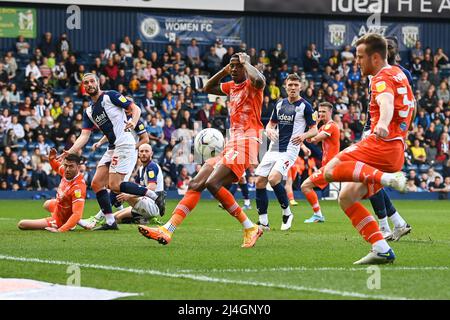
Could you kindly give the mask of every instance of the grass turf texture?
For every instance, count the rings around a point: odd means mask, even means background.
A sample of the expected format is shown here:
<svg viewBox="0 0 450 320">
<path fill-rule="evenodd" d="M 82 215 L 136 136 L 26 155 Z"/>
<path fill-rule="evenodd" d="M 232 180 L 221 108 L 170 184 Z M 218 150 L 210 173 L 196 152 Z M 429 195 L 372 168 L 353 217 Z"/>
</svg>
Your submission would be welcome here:
<svg viewBox="0 0 450 320">
<path fill-rule="evenodd" d="M 287 232 L 280 231 L 281 213 L 276 201 L 270 202 L 269 215 L 272 230 L 265 233 L 253 249 L 241 249 L 242 233 L 239 223 L 218 207 L 216 202 L 203 200 L 177 231 L 170 245 L 163 246 L 138 234 L 136 225 L 121 225 L 118 232 L 91 232 L 80 229 L 64 234 L 55 234 L 45 231 L 19 231 L 15 225 L 21 218 L 41 218 L 46 216 L 40 201 L 11 201 L 1 200 L 0 205 L 0 277 L 33 279 L 64 284 L 70 275 L 66 273 L 67 265 L 6 260 L 6 257 L 36 258 L 48 261 L 66 261 L 97 266 L 81 266 L 81 285 L 142 294 L 134 299 L 384 299 L 397 298 L 420 299 L 450 299 L 450 275 L 449 262 L 450 234 L 448 230 L 450 218 L 450 201 L 395 201 L 396 207 L 413 227 L 412 233 L 392 245 L 397 257 L 395 265 L 381 266 L 381 289 L 368 289 L 367 282 L 371 275 L 365 267 L 353 266 L 352 263 L 368 253 L 370 246 L 364 242 L 335 201 L 322 202 L 322 211 L 326 214 L 327 223 L 307 225 L 302 222 L 311 215 L 311 209 L 303 200 L 298 207 L 292 207 L 295 215 L 292 229 Z M 87 202 L 84 217 L 98 211 L 97 203 L 92 200 Z M 98 265 L 136 269 L 111 271 L 99 269 Z M 177 202 L 172 200 L 167 203 L 165 222 Z M 257 222 L 257 213 L 255 209 L 247 211 L 251 219 Z"/>
</svg>

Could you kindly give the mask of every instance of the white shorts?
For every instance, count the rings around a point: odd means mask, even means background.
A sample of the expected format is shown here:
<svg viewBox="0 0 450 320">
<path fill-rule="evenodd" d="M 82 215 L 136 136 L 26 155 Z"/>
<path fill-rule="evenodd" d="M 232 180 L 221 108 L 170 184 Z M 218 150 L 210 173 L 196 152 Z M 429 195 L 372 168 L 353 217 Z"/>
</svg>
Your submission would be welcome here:
<svg viewBox="0 0 450 320">
<path fill-rule="evenodd" d="M 141 197 L 132 209 L 132 212 L 136 212 L 137 213 L 143 217 L 146 218 L 158 216 L 160 212 L 158 207 L 155 203 L 155 201 L 147 197 Z"/>
<path fill-rule="evenodd" d="M 118 146 L 112 150 L 107 150 L 98 163 L 98 167 L 108 165 L 109 162 L 109 173 L 116 173 L 125 174 L 129 178 L 132 173 L 137 161 L 137 153 L 134 145 L 124 145 Z"/>
<path fill-rule="evenodd" d="M 283 177 L 287 177 L 287 174 L 289 170 L 295 162 L 298 156 L 298 152 L 294 152 L 286 151 L 287 152 L 268 151 L 264 156 L 257 168 L 256 167 L 255 174 L 257 176 L 268 177 L 273 170 L 275 170 L 282 174 Z"/>
</svg>

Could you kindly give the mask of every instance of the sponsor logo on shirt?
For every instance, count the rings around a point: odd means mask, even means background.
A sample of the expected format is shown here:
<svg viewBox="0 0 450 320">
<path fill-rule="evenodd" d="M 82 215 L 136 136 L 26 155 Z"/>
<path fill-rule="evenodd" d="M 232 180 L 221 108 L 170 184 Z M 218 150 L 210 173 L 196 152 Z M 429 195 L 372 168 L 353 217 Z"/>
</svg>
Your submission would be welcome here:
<svg viewBox="0 0 450 320">
<path fill-rule="evenodd" d="M 99 127 L 106 123 L 108 120 L 106 113 L 103 111 L 101 114 L 97 115 L 94 119 L 96 123 Z"/>
</svg>

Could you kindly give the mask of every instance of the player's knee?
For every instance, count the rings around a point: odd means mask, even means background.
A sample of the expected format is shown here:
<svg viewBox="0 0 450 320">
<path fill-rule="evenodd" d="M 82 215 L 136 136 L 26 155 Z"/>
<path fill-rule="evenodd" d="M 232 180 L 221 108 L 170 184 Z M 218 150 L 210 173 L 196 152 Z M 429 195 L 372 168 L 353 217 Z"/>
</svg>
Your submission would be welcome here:
<svg viewBox="0 0 450 320">
<path fill-rule="evenodd" d="M 97 193 L 98 191 L 102 190 L 104 186 L 100 183 L 97 181 L 93 180 L 91 184 L 91 186 L 93 190 L 93 191 Z"/>
<path fill-rule="evenodd" d="M 301 190 L 303 193 L 307 193 L 311 191 L 312 189 L 311 183 L 310 183 L 309 179 L 305 181 L 304 181 L 301 186 Z"/>
<path fill-rule="evenodd" d="M 205 183 L 202 181 L 199 182 L 194 179 L 195 180 L 191 180 L 188 185 L 188 189 L 191 190 L 199 192 L 201 192 L 204 188 Z"/>
<path fill-rule="evenodd" d="M 122 182 L 113 181 L 109 183 L 109 187 L 111 191 L 118 194 L 121 193 L 120 188 L 120 183 Z"/>
<path fill-rule="evenodd" d="M 221 186 L 219 182 L 214 180 L 215 179 L 208 179 L 205 184 L 205 186 L 208 190 L 210 192 L 213 194 L 216 194 L 219 190 Z"/>
<path fill-rule="evenodd" d="M 267 181 L 265 177 L 258 176 L 256 179 L 256 183 L 255 181 L 256 187 L 258 189 L 262 189 L 266 187 L 267 183 Z"/>
<path fill-rule="evenodd" d="M 48 201 L 45 201 L 43 205 L 43 209 L 49 211 L 50 204 L 50 200 L 46 200 Z"/>
<path fill-rule="evenodd" d="M 280 176 L 276 174 L 277 175 L 270 175 L 269 178 L 269 182 L 272 187 L 277 185 L 281 182 L 281 178 Z"/>
<path fill-rule="evenodd" d="M 324 177 L 327 182 L 332 182 L 333 177 L 332 172 L 333 174 L 333 168 L 328 166 L 327 165 L 324 169 Z"/>
</svg>

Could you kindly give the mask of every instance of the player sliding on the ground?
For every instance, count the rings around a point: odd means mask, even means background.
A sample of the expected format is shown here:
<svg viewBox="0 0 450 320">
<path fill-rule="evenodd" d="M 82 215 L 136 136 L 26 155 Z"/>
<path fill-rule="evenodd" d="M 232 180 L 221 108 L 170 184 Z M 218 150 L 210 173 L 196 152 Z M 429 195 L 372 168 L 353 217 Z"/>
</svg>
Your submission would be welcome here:
<svg viewBox="0 0 450 320">
<path fill-rule="evenodd" d="M 208 159 L 199 172 L 189 184 L 188 190 L 175 209 L 171 218 L 163 227 L 151 228 L 144 226 L 139 226 L 139 231 L 147 238 L 156 240 L 162 244 L 168 244 L 171 240 L 174 231 L 196 206 L 200 199 L 202 191 L 206 188 L 223 206 L 227 211 L 241 223 L 244 229 L 244 239 L 242 247 L 246 248 L 253 247 L 258 238 L 262 235 L 262 231 L 247 216 L 236 202 L 234 198 L 224 186 L 239 180 L 247 168 L 257 163 L 258 151 L 263 127 L 260 119 L 265 79 L 263 75 L 250 64 L 248 55 L 241 53 L 232 56 L 229 64 L 209 79 L 204 88 L 205 92 L 217 95 L 227 95 L 230 100 L 230 140 L 226 143 L 223 153 L 217 157 Z M 231 74 L 232 81 L 220 83 L 220 80 Z"/>
<path fill-rule="evenodd" d="M 364 239 L 372 244 L 372 249 L 367 256 L 355 262 L 355 264 L 373 264 L 392 263 L 395 259 L 395 254 L 381 234 L 378 224 L 369 212 L 359 201 L 364 198 L 368 198 L 377 192 L 385 186 L 389 186 L 401 191 L 406 191 L 406 178 L 401 171 L 404 161 L 405 140 L 412 117 L 414 106 L 414 98 L 412 90 L 404 73 L 396 66 L 390 66 L 387 62 L 387 44 L 385 38 L 377 34 L 369 33 L 359 39 L 356 43 L 357 50 L 356 59 L 363 75 L 372 75 L 371 88 L 370 112 L 372 120 L 371 133 L 367 138 L 347 148 L 341 152 L 326 165 L 324 173 L 327 181 L 345 182 L 339 196 L 339 204 Z"/>
<path fill-rule="evenodd" d="M 290 205 L 286 190 L 282 183 L 283 177 L 286 177 L 289 170 L 296 160 L 300 151 L 300 147 L 306 139 L 314 137 L 318 132 L 315 120 L 313 117 L 314 111 L 311 105 L 304 99 L 300 97 L 301 85 L 301 78 L 295 74 L 290 74 L 285 81 L 288 98 L 285 98 L 278 102 L 266 127 L 266 132 L 268 137 L 271 141 L 268 152 L 266 153 L 255 171 L 256 179 L 256 200 L 259 217 L 259 224 L 263 229 L 268 230 L 269 226 L 268 215 L 267 211 L 269 202 L 266 189 L 267 183 L 270 183 L 282 209 L 282 221 L 281 230 L 287 230 L 291 228 L 292 221 L 294 217 L 290 209 Z"/>
<path fill-rule="evenodd" d="M 307 200 L 311 206 L 314 212 L 311 218 L 305 220 L 304 223 L 309 223 L 324 222 L 325 220 L 320 207 L 318 197 L 314 189 L 315 186 L 323 190 L 328 184 L 323 175 L 323 170 L 325 166 L 335 155 L 339 153 L 340 147 L 340 131 L 338 126 L 332 119 L 333 105 L 327 102 L 323 102 L 319 104 L 318 114 L 319 112 L 319 120 L 322 124 L 318 135 L 312 138 L 309 142 L 316 144 L 322 141 L 322 148 L 323 152 L 322 161 L 322 167 L 319 171 L 315 172 L 302 183 L 301 189 Z"/>
<path fill-rule="evenodd" d="M 44 229 L 53 232 L 65 232 L 75 228 L 83 213 L 86 195 L 86 184 L 81 174 L 79 174 L 80 156 L 73 154 L 68 155 L 64 160 L 62 164 L 56 160 L 57 150 L 51 149 L 49 156 L 50 163 L 52 167 L 62 178 L 57 191 L 56 199 L 47 200 L 43 205 L 44 209 L 51 213 L 51 217 L 43 219 L 29 220 L 21 220 L 17 226 L 23 230 L 33 230 Z"/>
<path fill-rule="evenodd" d="M 121 202 L 128 202 L 130 206 L 119 211 L 114 214 L 117 223 L 121 223 L 127 220 L 131 220 L 131 222 L 140 221 L 148 221 L 154 217 L 162 217 L 165 212 L 165 199 L 166 195 L 164 189 L 163 174 L 161 169 L 157 163 L 152 160 L 153 153 L 152 148 L 149 144 L 144 144 L 139 147 L 139 154 L 138 154 L 140 165 L 137 170 L 137 174 L 135 178 L 136 183 L 155 192 L 162 197 L 163 201 L 156 204 L 155 201 L 147 197 L 139 197 L 132 195 L 122 193 L 117 196 L 117 200 Z M 146 223 L 140 222 L 142 224 Z"/>
<path fill-rule="evenodd" d="M 374 211 L 378 218 L 380 229 L 385 239 L 389 241 L 392 240 L 399 241 L 401 237 L 408 234 L 412 229 L 408 223 L 403 219 L 394 206 L 386 192 L 383 188 L 369 199 Z M 398 43 L 397 38 L 387 37 L 388 53 L 388 64 L 398 66 L 406 76 L 411 87 L 413 86 L 413 80 L 411 74 L 408 70 L 397 64 L 398 48 Z M 370 125 L 371 123 L 370 112 L 369 108 L 367 120 L 364 130 L 363 137 L 370 135 Z M 388 216 L 394 225 L 394 232 L 391 231 L 388 221 Z M 416 102 L 411 123 L 413 123 L 416 111 L 417 105 Z"/>
<path fill-rule="evenodd" d="M 116 91 L 101 91 L 98 78 L 95 74 L 89 73 L 84 75 L 82 82 L 85 89 L 92 99 L 91 105 L 83 113 L 83 130 L 72 147 L 61 155 L 61 159 L 70 154 L 79 152 L 87 143 L 94 128 L 99 128 L 107 138 L 110 146 L 98 164 L 92 183 L 92 187 L 100 207 L 105 215 L 106 223 L 92 230 L 117 230 L 118 228 L 114 218 L 109 194 L 107 190 L 108 186 L 114 193 L 118 194 L 122 192 L 140 196 L 146 196 L 158 201 L 156 193 L 146 188 L 123 179 L 133 171 L 137 158 L 135 150 L 135 140 L 131 132 L 137 125 L 141 112 L 139 107 Z M 126 112 L 132 115 L 130 120 Z"/>
</svg>

